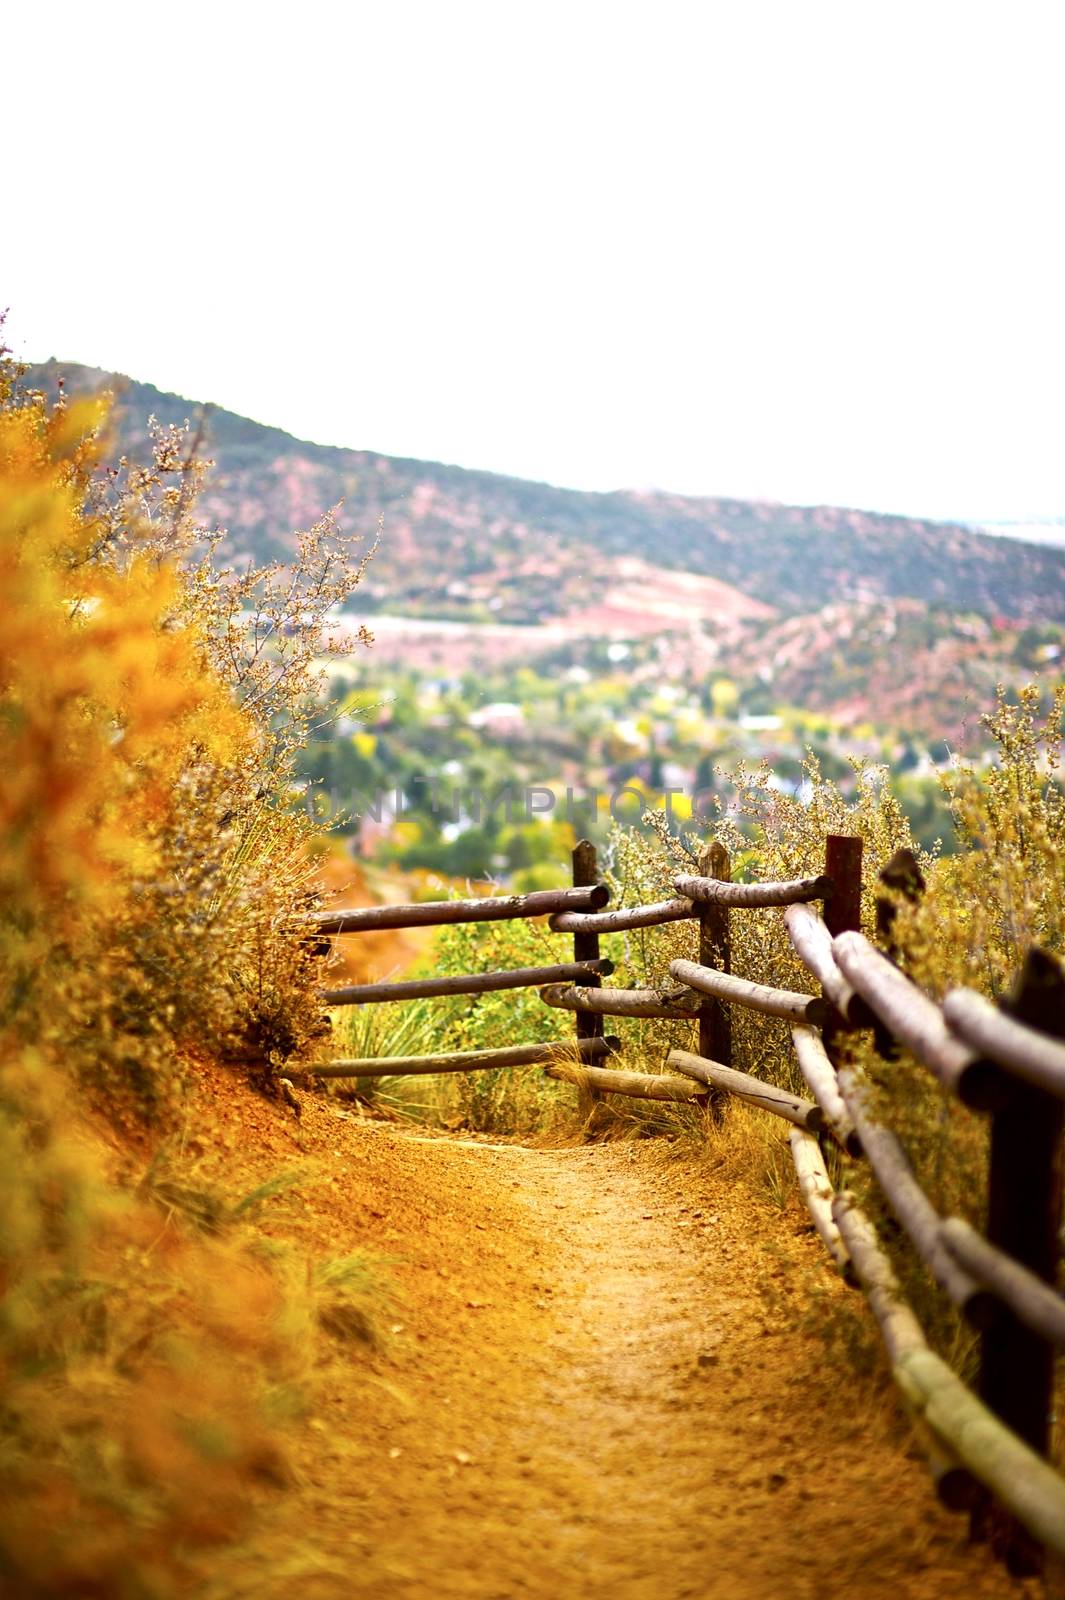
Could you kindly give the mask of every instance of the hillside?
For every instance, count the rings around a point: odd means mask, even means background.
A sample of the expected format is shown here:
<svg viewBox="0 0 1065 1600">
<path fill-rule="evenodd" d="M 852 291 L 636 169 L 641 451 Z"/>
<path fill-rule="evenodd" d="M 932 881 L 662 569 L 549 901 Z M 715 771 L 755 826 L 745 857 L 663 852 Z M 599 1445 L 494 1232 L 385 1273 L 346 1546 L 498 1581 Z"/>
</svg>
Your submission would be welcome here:
<svg viewBox="0 0 1065 1600">
<path fill-rule="evenodd" d="M 305 527 L 341 499 L 345 530 L 382 539 L 363 597 L 366 604 L 475 621 L 545 621 L 587 606 L 622 556 L 719 583 L 717 616 L 734 617 L 743 597 L 785 613 L 810 612 L 833 603 L 918 599 L 935 608 L 1029 622 L 1065 622 L 1065 550 L 996 538 L 958 526 L 831 507 L 800 507 L 727 499 L 698 499 L 654 492 L 588 493 L 440 464 L 314 444 L 215 407 L 208 420 L 209 449 L 218 466 L 204 503 L 205 516 L 227 529 L 233 558 L 282 556 L 296 527 Z M 31 369 L 30 380 L 53 395 L 61 374 L 69 391 L 114 385 L 121 395 L 121 443 L 136 450 L 150 413 L 167 423 L 196 416 L 196 403 L 133 380 L 54 360 Z M 706 592 L 674 618 L 688 624 L 708 618 Z"/>
</svg>

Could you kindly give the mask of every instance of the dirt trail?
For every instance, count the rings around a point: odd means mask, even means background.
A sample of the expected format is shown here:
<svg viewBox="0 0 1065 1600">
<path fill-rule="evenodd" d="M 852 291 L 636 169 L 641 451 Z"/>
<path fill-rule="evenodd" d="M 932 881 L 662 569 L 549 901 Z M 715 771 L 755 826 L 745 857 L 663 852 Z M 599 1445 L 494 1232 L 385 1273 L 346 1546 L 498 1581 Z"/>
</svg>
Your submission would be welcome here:
<svg viewBox="0 0 1065 1600">
<path fill-rule="evenodd" d="M 964 1521 L 939 1511 L 899 1416 L 894 1394 L 877 1373 L 860 1379 L 803 1324 L 812 1283 L 849 1328 L 855 1303 L 823 1267 L 801 1212 L 761 1205 L 701 1159 L 671 1157 L 661 1142 L 544 1150 L 424 1135 L 358 1121 L 316 1105 L 300 1138 L 334 1165 L 307 1227 L 328 1230 L 337 1250 L 368 1242 L 393 1256 L 401 1301 L 385 1351 L 340 1370 L 323 1412 L 308 1428 L 295 1463 L 297 1486 L 272 1508 L 267 1530 L 215 1572 L 204 1593 L 230 1600 L 324 1600 L 353 1595 L 405 1600 L 541 1600 L 611 1595 L 612 1600 L 804 1600 L 917 1600 L 1021 1593 L 964 1542 Z"/>
</svg>

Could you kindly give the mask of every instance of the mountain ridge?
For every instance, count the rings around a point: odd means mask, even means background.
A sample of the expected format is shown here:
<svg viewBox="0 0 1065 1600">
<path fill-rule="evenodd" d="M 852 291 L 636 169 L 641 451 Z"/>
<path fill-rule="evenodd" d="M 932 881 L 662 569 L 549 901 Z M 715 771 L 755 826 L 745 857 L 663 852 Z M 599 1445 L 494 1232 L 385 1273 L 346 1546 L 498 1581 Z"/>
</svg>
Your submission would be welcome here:
<svg viewBox="0 0 1065 1600">
<path fill-rule="evenodd" d="M 658 490 L 579 491 L 478 469 L 301 440 L 284 430 L 212 405 L 207 411 L 208 449 L 217 462 L 203 498 L 204 516 L 228 530 L 227 553 L 234 560 L 284 558 L 294 529 L 308 525 L 342 500 L 345 531 L 382 534 L 382 544 L 363 592 L 363 604 L 468 618 L 519 621 L 543 621 L 563 615 L 605 581 L 620 558 L 636 557 L 672 572 L 715 578 L 755 600 L 792 614 L 834 603 L 919 599 L 935 607 L 1028 623 L 1065 622 L 1065 549 L 983 534 L 963 525 L 832 506 L 801 507 L 777 502 L 686 496 Z M 29 368 L 28 382 L 54 395 L 61 377 L 68 392 L 115 388 L 120 444 L 132 453 L 143 450 L 149 413 L 168 423 L 194 419 L 200 404 L 123 376 L 56 360 Z"/>
</svg>

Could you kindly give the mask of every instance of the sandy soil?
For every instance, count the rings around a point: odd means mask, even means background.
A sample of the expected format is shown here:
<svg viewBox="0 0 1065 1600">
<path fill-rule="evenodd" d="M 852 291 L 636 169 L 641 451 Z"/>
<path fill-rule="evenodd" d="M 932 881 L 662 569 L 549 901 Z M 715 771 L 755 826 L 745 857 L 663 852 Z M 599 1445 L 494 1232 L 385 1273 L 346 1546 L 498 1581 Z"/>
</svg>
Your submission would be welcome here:
<svg viewBox="0 0 1065 1600">
<path fill-rule="evenodd" d="M 212 1600 L 337 1600 L 343 1596 L 512 1600 L 605 1596 L 621 1600 L 932 1599 L 1024 1593 L 965 1543 L 965 1522 L 938 1509 L 888 1383 L 831 1360 L 806 1320 L 811 1282 L 822 1286 L 830 1306 L 849 1296 L 824 1267 L 801 1212 L 759 1202 L 702 1158 L 654 1141 L 542 1150 L 368 1122 L 330 1101 L 308 1098 L 300 1126 L 255 1096 L 227 1097 L 217 1106 L 241 1161 L 312 1158 L 319 1181 L 307 1190 L 298 1226 L 339 1255 L 365 1244 L 390 1257 L 397 1299 L 378 1353 L 354 1345 L 294 1449 L 294 1486 L 272 1499 L 252 1542 L 213 1560 L 202 1592 Z"/>
</svg>

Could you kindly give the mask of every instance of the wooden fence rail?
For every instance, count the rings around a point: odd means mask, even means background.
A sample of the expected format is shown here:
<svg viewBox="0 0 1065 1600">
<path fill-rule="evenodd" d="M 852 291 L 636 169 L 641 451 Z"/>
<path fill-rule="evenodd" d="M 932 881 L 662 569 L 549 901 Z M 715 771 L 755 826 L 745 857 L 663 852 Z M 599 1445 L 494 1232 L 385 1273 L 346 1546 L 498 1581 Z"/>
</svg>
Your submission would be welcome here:
<svg viewBox="0 0 1065 1600">
<path fill-rule="evenodd" d="M 697 1020 L 701 1013 L 700 996 L 689 989 L 667 992 L 650 989 L 620 989 L 604 987 L 594 988 L 552 983 L 540 990 L 540 998 L 545 1004 L 556 1008 L 592 1012 L 602 1015 L 631 1016 Z"/>
<path fill-rule="evenodd" d="M 989 1327 L 999 1313 L 999 1304 L 992 1295 L 963 1269 L 954 1256 L 946 1249 L 941 1237 L 941 1219 L 920 1187 L 901 1144 L 893 1132 L 876 1121 L 865 1107 L 859 1084 L 851 1072 L 840 1073 L 840 1088 L 864 1154 L 894 1215 L 909 1236 L 915 1250 L 945 1292 L 974 1327 Z"/>
<path fill-rule="evenodd" d="M 949 1028 L 962 1042 L 981 1057 L 999 1063 L 1009 1074 L 1065 1100 L 1065 1045 L 1050 1036 L 1038 1033 L 998 1009 L 983 996 L 967 990 L 955 990 L 947 995 L 943 1004 L 943 1014 Z"/>
<path fill-rule="evenodd" d="M 777 1086 L 735 1069 L 675 1047 L 669 1051 L 666 1065 L 706 1085 L 725 1092 L 782 1118 L 803 1129 L 819 1133 L 824 1126 L 824 1117 L 820 1107 Z"/>
<path fill-rule="evenodd" d="M 702 1099 L 702 1091 L 695 1083 L 683 1077 L 664 1074 L 650 1074 L 580 1065 L 569 1060 L 561 1059 L 545 1067 L 545 1075 L 553 1079 L 572 1083 L 580 1088 L 597 1090 L 602 1093 L 616 1093 L 627 1097 L 674 1102 L 690 1102 Z"/>
<path fill-rule="evenodd" d="M 942 1083 L 972 1109 L 989 1110 L 1006 1098 L 1003 1072 L 991 1061 L 981 1058 L 950 1031 L 941 1008 L 906 978 L 885 956 L 878 952 L 860 932 L 846 932 L 833 941 L 833 954 L 844 976 L 897 1041 L 905 1045 Z"/>
<path fill-rule="evenodd" d="M 608 975 L 614 971 L 614 962 L 604 959 L 590 961 L 484 973 L 344 986 L 320 991 L 322 1003 L 330 1007 L 406 1001 L 411 999 L 471 995 L 524 987 L 539 987 L 550 984 L 587 981 L 598 975 Z"/>
<path fill-rule="evenodd" d="M 939 1235 L 944 1247 L 973 1279 L 998 1296 L 1026 1325 L 1047 1342 L 1065 1349 L 1065 1300 L 1057 1290 L 987 1241 L 963 1219 L 953 1217 L 940 1222 Z"/>
<path fill-rule="evenodd" d="M 311 1064 L 300 1070 L 286 1073 L 289 1078 L 348 1078 L 406 1076 L 475 1071 L 543 1064 L 574 1059 L 590 1062 L 615 1053 L 620 1047 L 620 1041 L 615 1035 L 571 1042 L 563 1041 L 409 1057 L 379 1057 L 350 1059 L 321 1064 Z"/>
<path fill-rule="evenodd" d="M 558 911 L 595 911 L 606 905 L 610 892 L 604 885 L 595 884 L 585 887 L 534 892 L 530 894 L 417 903 L 408 905 L 375 906 L 330 912 L 313 913 L 310 920 L 316 932 L 326 934 L 472 923 L 535 917 Z"/>
<path fill-rule="evenodd" d="M 365 1059 L 310 1065 L 292 1077 L 371 1077 L 541 1065 L 549 1077 L 576 1085 L 586 1115 L 605 1094 L 707 1106 L 715 1116 L 730 1097 L 784 1119 L 800 1192 L 829 1257 L 846 1281 L 865 1291 L 943 1504 L 971 1514 L 974 1528 L 1017 1574 L 1037 1572 L 1048 1549 L 1065 1558 L 1065 1481 L 1048 1462 L 1054 1354 L 1065 1347 L 1065 1301 L 1057 1288 L 1062 1210 L 1062 1153 L 1065 1136 L 1065 970 L 1045 952 L 1030 951 L 1014 997 L 1003 1010 L 967 989 L 954 991 L 940 1005 L 899 970 L 890 891 L 915 899 L 924 888 L 914 860 L 902 851 L 885 866 L 877 906 L 879 949 L 862 933 L 862 840 L 835 834 L 827 840 L 824 871 L 805 878 L 757 884 L 733 882 L 727 851 L 715 842 L 699 856 L 699 874 L 675 877 L 676 899 L 608 910 L 592 844 L 582 840 L 573 852 L 573 888 L 521 895 L 317 914 L 312 925 L 319 934 L 550 915 L 549 930 L 573 937 L 573 961 L 555 966 L 342 987 L 322 992 L 327 1005 L 357 1004 L 538 986 L 545 1005 L 575 1012 L 574 1040 L 420 1057 Z M 991 1115 L 991 1151 L 986 1238 L 960 1217 L 941 1217 L 921 1188 L 901 1141 L 876 1115 L 855 1072 L 841 1069 L 841 1034 L 871 1028 L 877 1049 L 890 1060 L 902 1046 L 967 1107 Z M 920 1260 L 981 1336 L 980 1395 L 973 1394 L 929 1346 L 868 1219 L 846 1191 L 834 1192 L 821 1143 L 831 1135 L 847 1160 L 863 1160 Z M 677 989 L 619 989 L 602 986 L 614 967 L 600 956 L 599 936 L 687 920 L 698 922 L 697 961 L 675 958 L 668 967 Z M 779 988 L 731 973 L 731 914 L 780 907 L 791 948 L 820 990 L 819 996 Z M 732 1059 L 731 1012 L 734 1005 L 790 1021 L 795 1063 L 813 1099 L 735 1069 Z M 603 1033 L 604 1016 L 689 1020 L 698 1027 L 698 1052 L 671 1049 L 664 1072 L 637 1072 L 601 1065 L 621 1044 Z"/>
<path fill-rule="evenodd" d="M 851 1029 L 870 1025 L 872 1018 L 868 1007 L 854 988 L 847 981 L 834 956 L 832 935 L 824 921 L 805 903 L 792 903 L 785 909 L 784 920 L 791 943 L 801 961 L 821 986 L 823 996 L 834 1008 L 839 1018 Z"/>
<path fill-rule="evenodd" d="M 807 1129 L 793 1126 L 789 1133 L 789 1143 L 801 1193 L 815 1227 L 829 1255 L 846 1282 L 853 1286 L 858 1283 L 849 1252 L 832 1213 L 833 1190 L 818 1138 Z"/>
<path fill-rule="evenodd" d="M 847 1106 L 840 1091 L 836 1069 L 819 1034 L 812 1028 L 799 1025 L 792 1028 L 791 1035 L 797 1062 L 802 1075 L 824 1115 L 826 1128 L 849 1155 L 857 1157 L 862 1154 L 861 1142 Z"/>
<path fill-rule="evenodd" d="M 683 959 L 675 959 L 669 966 L 670 975 L 679 983 L 721 1000 L 731 1001 L 764 1014 L 799 1022 L 823 1022 L 828 1014 L 824 1001 L 816 997 L 760 984 Z"/>
<path fill-rule="evenodd" d="M 617 909 L 592 913 L 568 911 L 553 914 L 549 920 L 550 931 L 578 933 L 609 933 L 660 925 L 699 916 L 699 908 L 687 899 L 673 899 L 641 907 Z"/>
<path fill-rule="evenodd" d="M 832 893 L 832 881 L 826 876 L 779 882 L 735 882 L 708 876 L 679 875 L 673 880 L 677 893 L 691 900 L 740 908 L 775 907 L 824 899 Z"/>
</svg>

